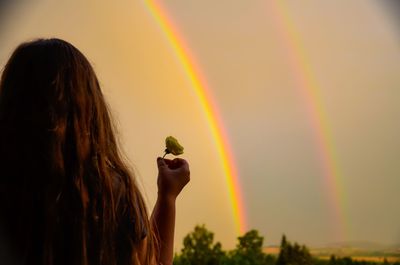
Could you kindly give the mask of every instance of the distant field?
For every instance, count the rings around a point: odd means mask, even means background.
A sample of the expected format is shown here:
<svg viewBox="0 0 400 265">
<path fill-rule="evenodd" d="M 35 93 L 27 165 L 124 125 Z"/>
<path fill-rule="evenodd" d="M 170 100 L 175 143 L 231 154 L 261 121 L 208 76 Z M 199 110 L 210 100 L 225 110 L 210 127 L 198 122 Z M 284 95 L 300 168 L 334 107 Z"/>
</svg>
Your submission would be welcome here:
<svg viewBox="0 0 400 265">
<path fill-rule="evenodd" d="M 317 248 L 315 249 L 310 249 L 311 254 L 315 257 L 321 259 L 329 259 L 333 254 L 337 257 L 350 257 L 354 260 L 361 260 L 375 262 L 383 262 L 385 258 L 391 263 L 400 261 L 400 251 L 399 249 L 387 251 L 373 251 L 356 248 Z M 273 255 L 278 255 L 281 248 L 273 246 L 275 247 L 265 247 L 264 250 L 265 253 Z"/>
<path fill-rule="evenodd" d="M 280 250 L 280 248 L 278 247 L 264 247 L 264 253 L 274 255 L 278 255 Z"/>
<path fill-rule="evenodd" d="M 400 257 L 392 256 L 383 257 L 381 256 L 348 256 L 346 257 L 350 257 L 354 260 L 361 261 L 379 262 L 383 262 L 385 258 L 386 258 L 389 263 L 400 261 Z M 323 259 L 327 260 L 330 259 L 331 256 L 322 256 L 312 255 L 319 259 Z"/>
</svg>

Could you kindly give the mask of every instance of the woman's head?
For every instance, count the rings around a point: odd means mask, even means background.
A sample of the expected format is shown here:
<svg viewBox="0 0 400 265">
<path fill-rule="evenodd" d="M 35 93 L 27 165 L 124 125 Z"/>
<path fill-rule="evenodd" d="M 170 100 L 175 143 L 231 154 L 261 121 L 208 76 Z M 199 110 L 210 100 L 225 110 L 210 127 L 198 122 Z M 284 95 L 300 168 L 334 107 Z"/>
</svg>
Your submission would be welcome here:
<svg viewBox="0 0 400 265">
<path fill-rule="evenodd" d="M 60 39 L 41 39 L 22 44 L 15 50 L 4 69 L 0 84 L 0 180 L 2 205 L 7 213 L 2 222 L 10 229 L 16 248 L 23 249 L 25 259 L 37 259 L 46 264 L 63 262 L 77 264 L 117 264 L 128 263 L 135 251 L 135 247 L 145 231 L 150 232 L 146 211 L 142 197 L 119 153 L 109 113 L 93 68 L 83 54 L 72 45 Z M 119 242 L 124 242 L 124 251 L 120 250 Z M 121 222 L 127 227 L 121 229 Z"/>
<path fill-rule="evenodd" d="M 64 171 L 69 158 L 63 155 L 71 156 L 81 162 L 91 159 L 98 152 L 105 152 L 104 148 L 109 144 L 114 144 L 111 125 L 104 99 L 99 87 L 99 83 L 89 62 L 75 47 L 64 41 L 56 39 L 40 40 L 20 45 L 12 55 L 4 70 L 1 82 L 0 93 L 0 122 L 10 128 L 25 134 L 25 137 L 32 138 L 36 144 L 53 150 L 49 150 L 55 157 L 55 170 Z"/>
</svg>

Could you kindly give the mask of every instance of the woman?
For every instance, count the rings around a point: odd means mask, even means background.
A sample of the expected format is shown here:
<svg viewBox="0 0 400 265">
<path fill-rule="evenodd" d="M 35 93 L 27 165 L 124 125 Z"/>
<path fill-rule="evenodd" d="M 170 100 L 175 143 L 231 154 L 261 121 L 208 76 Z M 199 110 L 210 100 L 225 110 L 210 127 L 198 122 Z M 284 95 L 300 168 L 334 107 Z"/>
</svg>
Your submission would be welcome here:
<svg viewBox="0 0 400 265">
<path fill-rule="evenodd" d="M 87 265 L 96 264 L 112 265 L 127 264 L 172 264 L 175 217 L 175 200 L 182 189 L 189 182 L 190 174 L 187 162 L 182 159 L 169 160 L 158 158 L 158 198 L 152 214 L 149 219 L 144 201 L 132 173 L 121 158 L 113 130 L 111 119 L 96 76 L 89 62 L 74 46 L 60 39 L 42 39 L 21 44 L 14 52 L 4 68 L 0 85 L 0 206 L 1 214 L 0 223 L 3 245 L 7 247 L 8 262 L 19 264 L 83 264 Z"/>
</svg>

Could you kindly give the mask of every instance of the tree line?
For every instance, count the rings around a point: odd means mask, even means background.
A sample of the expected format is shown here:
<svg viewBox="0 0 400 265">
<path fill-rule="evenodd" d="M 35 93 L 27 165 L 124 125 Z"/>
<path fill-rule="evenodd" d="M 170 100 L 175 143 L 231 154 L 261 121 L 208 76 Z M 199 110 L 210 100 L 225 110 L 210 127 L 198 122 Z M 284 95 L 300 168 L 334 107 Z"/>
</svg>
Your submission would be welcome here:
<svg viewBox="0 0 400 265">
<path fill-rule="evenodd" d="M 183 242 L 183 246 L 180 253 L 176 253 L 174 259 L 174 265 L 377 265 L 377 262 L 363 261 L 357 261 L 347 257 L 341 258 L 333 256 L 328 260 L 323 260 L 312 256 L 308 248 L 304 245 L 289 242 L 284 234 L 282 237 L 279 254 L 277 255 L 266 254 L 263 250 L 264 239 L 257 230 L 250 230 L 242 236 L 238 237 L 235 249 L 227 251 L 223 249 L 220 242 L 214 242 L 214 233 L 210 231 L 203 225 L 196 225 L 194 230 L 184 237 Z M 400 261 L 390 264 L 386 259 L 382 265 L 400 265 Z"/>
</svg>

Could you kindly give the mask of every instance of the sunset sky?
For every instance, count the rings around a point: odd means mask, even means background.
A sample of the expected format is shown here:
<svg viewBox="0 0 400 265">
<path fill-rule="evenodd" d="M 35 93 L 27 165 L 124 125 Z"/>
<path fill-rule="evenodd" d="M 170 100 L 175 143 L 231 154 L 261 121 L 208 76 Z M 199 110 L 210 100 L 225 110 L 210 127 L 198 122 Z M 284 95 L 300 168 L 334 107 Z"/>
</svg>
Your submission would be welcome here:
<svg viewBox="0 0 400 265">
<path fill-rule="evenodd" d="M 221 119 L 237 170 L 247 229 L 257 229 L 265 239 L 265 245 L 278 244 L 283 232 L 291 240 L 313 246 L 346 241 L 367 241 L 385 244 L 400 244 L 400 34 L 396 12 L 376 0 L 298 1 L 225 0 L 211 1 L 163 0 L 162 10 L 168 15 L 205 80 Z M 198 224 L 206 224 L 225 248 L 234 248 L 238 235 L 232 210 L 234 203 L 229 196 L 226 177 L 205 110 L 168 38 L 145 1 L 131 0 L 112 1 L 100 0 L 31 0 L 1 7 L 0 34 L 0 64 L 2 68 L 15 47 L 21 42 L 40 37 L 57 37 L 71 42 L 87 56 L 95 69 L 119 129 L 121 144 L 138 178 L 151 209 L 156 197 L 156 157 L 163 154 L 165 136 L 175 135 L 185 147 L 184 158 L 190 162 L 192 180 L 178 200 L 176 235 L 176 250 L 181 247 L 182 238 Z"/>
</svg>

